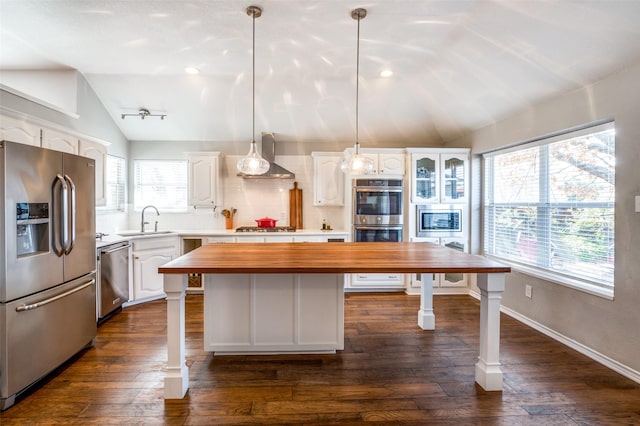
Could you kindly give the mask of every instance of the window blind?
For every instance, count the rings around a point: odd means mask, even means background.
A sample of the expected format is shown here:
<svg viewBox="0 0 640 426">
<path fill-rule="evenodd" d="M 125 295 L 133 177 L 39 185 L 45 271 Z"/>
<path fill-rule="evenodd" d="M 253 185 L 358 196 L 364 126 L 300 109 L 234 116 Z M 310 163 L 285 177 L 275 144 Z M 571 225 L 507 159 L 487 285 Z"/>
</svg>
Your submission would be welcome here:
<svg viewBox="0 0 640 426">
<path fill-rule="evenodd" d="M 147 205 L 155 205 L 159 210 L 170 211 L 183 211 L 187 209 L 188 162 L 181 160 L 136 160 L 134 164 L 134 184 L 135 188 L 134 201 L 134 208 L 139 211 Z"/>
<path fill-rule="evenodd" d="M 125 211 L 125 199 L 126 187 L 126 163 L 124 158 L 108 155 L 107 154 L 105 175 L 106 197 L 106 201 L 105 210 Z"/>
<path fill-rule="evenodd" d="M 613 287 L 614 244 L 615 160 L 615 133 L 612 122 L 576 134 L 568 133 L 547 143 L 537 143 L 485 154 L 484 209 L 484 252 L 488 255 L 606 287 Z"/>
</svg>

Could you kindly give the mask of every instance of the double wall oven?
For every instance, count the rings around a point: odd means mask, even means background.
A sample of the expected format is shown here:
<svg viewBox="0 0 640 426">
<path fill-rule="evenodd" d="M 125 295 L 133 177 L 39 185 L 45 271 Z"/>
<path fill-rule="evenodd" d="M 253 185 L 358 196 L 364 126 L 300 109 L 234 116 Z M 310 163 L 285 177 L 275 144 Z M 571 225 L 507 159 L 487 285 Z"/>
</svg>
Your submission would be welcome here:
<svg viewBox="0 0 640 426">
<path fill-rule="evenodd" d="M 403 179 L 358 178 L 353 180 L 353 241 L 360 242 L 401 242 L 403 238 Z"/>
</svg>

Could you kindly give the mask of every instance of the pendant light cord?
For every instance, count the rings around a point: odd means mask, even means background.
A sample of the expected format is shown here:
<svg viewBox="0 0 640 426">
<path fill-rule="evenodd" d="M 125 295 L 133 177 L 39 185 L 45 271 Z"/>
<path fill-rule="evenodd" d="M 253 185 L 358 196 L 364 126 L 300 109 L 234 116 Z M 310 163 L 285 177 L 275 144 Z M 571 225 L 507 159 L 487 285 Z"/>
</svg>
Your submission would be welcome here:
<svg viewBox="0 0 640 426">
<path fill-rule="evenodd" d="M 357 55 L 356 68 L 356 103 L 355 107 L 356 111 L 356 156 L 359 152 L 359 91 L 359 75 L 360 41 L 360 13 L 357 16 Z"/>
<path fill-rule="evenodd" d="M 252 108 L 252 143 L 255 144 L 255 27 L 256 13 L 255 10 L 252 14 L 253 29 L 252 52 L 252 99 L 253 103 Z"/>
</svg>

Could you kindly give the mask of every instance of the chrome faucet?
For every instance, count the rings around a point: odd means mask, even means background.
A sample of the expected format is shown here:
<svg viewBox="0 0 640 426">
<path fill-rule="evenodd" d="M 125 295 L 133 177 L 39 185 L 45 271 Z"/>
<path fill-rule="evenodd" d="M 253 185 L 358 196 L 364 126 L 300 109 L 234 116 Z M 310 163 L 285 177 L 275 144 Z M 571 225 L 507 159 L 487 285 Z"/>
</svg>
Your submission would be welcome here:
<svg viewBox="0 0 640 426">
<path fill-rule="evenodd" d="M 146 208 L 153 208 L 156 212 L 157 216 L 159 216 L 159 212 L 157 208 L 156 207 L 152 205 L 147 205 L 149 206 L 145 206 L 142 210 L 141 217 L 141 232 L 144 233 L 145 231 L 145 224 L 147 224 L 150 222 L 146 222 L 144 218 Z M 156 219 L 154 230 L 157 231 L 157 228 L 158 222 Z"/>
</svg>

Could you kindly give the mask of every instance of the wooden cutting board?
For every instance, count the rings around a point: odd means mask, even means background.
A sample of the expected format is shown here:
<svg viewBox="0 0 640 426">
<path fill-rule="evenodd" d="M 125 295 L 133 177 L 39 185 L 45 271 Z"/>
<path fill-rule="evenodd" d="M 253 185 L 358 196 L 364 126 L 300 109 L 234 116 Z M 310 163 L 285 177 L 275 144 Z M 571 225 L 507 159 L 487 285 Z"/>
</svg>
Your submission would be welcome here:
<svg viewBox="0 0 640 426">
<path fill-rule="evenodd" d="M 289 214 L 289 226 L 293 226 L 297 229 L 303 229 L 302 193 L 302 189 L 298 189 L 298 182 L 293 182 L 294 187 L 289 192 L 290 203 Z"/>
</svg>

